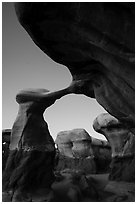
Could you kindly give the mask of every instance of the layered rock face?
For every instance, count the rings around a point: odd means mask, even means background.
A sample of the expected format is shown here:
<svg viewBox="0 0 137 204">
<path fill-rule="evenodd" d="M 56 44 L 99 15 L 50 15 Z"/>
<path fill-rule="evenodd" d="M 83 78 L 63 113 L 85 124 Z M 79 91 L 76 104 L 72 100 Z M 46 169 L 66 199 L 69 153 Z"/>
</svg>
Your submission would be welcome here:
<svg viewBox="0 0 137 204">
<path fill-rule="evenodd" d="M 107 2 L 93 3 L 74 2 L 60 3 L 35 3 L 16 3 L 15 6 L 17 16 L 21 24 L 26 30 L 32 39 L 39 48 L 54 60 L 59 63 L 63 64 L 68 67 L 73 77 L 73 81 L 79 81 L 79 84 L 73 92 L 78 94 L 81 93 L 97 100 L 108 112 L 130 127 L 134 127 L 134 65 L 135 23 L 135 3 L 117 2 L 111 3 Z"/>
<path fill-rule="evenodd" d="M 72 130 L 59 132 L 55 141 L 56 144 L 59 152 L 58 164 L 56 169 L 59 171 L 59 170 L 68 169 L 82 170 L 87 173 L 95 173 L 96 171 L 96 167 L 94 162 L 94 158 L 93 151 L 91 145 L 91 138 L 87 132 L 83 129 L 74 129 Z"/>
<path fill-rule="evenodd" d="M 112 154 L 112 160 L 111 167 L 110 180 L 115 180 L 134 181 L 135 167 L 135 141 L 135 137 L 133 133 L 133 128 L 132 130 L 120 122 L 114 117 L 107 113 L 106 113 L 99 115 L 94 121 L 93 126 L 96 131 L 103 134 L 107 139 L 109 142 L 111 146 Z"/>
<path fill-rule="evenodd" d="M 10 141 L 11 129 L 6 129 L 2 130 L 2 170 L 4 170 L 6 165 L 7 160 L 9 155 L 9 149 Z"/>
</svg>

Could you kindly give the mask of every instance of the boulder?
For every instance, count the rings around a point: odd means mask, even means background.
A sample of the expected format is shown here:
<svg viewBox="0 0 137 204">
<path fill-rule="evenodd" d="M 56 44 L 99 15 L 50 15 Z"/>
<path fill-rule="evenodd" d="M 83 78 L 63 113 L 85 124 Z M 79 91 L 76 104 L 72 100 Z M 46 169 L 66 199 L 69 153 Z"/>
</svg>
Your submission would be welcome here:
<svg viewBox="0 0 137 204">
<path fill-rule="evenodd" d="M 131 130 L 126 126 L 119 121 L 119 120 L 107 113 L 103 113 L 96 118 L 93 123 L 93 127 L 97 132 L 101 133 L 106 137 L 110 144 L 112 152 L 112 159 L 110 177 L 111 180 L 119 180 L 130 181 L 128 182 L 134 181 L 134 173 L 135 169 L 134 165 L 135 165 L 134 161 L 135 147 L 135 137 L 133 133 L 133 130 Z"/>
<path fill-rule="evenodd" d="M 59 152 L 59 156 L 58 161 L 57 168 L 56 168 L 58 171 L 66 168 L 78 170 L 78 169 L 82 170 L 87 173 L 93 173 L 97 170 L 96 169 L 94 161 L 94 157 L 91 145 L 91 138 L 89 134 L 83 129 L 74 129 L 72 130 L 59 132 L 55 141 L 56 144 Z"/>
<path fill-rule="evenodd" d="M 134 104 L 135 88 L 134 84 L 135 78 L 134 70 L 135 62 L 135 2 L 99 2 L 66 2 L 68 3 L 60 2 L 40 2 L 35 3 L 31 2 L 15 3 L 15 8 L 18 19 L 21 24 L 26 30 L 36 45 L 45 53 L 55 61 L 68 67 L 72 75 L 73 80 L 72 83 L 79 82 L 78 86 L 73 89 L 73 93 L 80 94 L 84 94 L 89 97 L 96 98 L 97 102 L 106 109 L 107 112 L 114 116 L 120 121 L 130 127 L 134 127 L 135 116 L 135 106 Z"/>
</svg>

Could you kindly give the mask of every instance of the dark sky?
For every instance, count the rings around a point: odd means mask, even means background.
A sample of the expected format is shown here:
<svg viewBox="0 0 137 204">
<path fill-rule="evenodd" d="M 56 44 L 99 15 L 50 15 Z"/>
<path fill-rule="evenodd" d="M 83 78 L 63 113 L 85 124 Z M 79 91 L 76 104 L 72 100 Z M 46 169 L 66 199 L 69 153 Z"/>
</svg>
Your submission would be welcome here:
<svg viewBox="0 0 137 204">
<path fill-rule="evenodd" d="M 18 91 L 27 88 L 43 88 L 51 90 L 59 90 L 68 86 L 71 82 L 71 75 L 68 69 L 64 66 L 56 63 L 42 52 L 34 43 L 26 32 L 21 26 L 17 20 L 14 9 L 13 3 L 4 2 L 2 5 L 2 92 L 2 105 L 3 115 L 2 124 L 3 128 L 11 128 L 17 115 L 18 109 L 18 105 L 15 100 L 15 97 Z M 104 139 L 105 137 L 95 132 L 92 127 L 92 123 L 96 116 L 106 111 L 94 100 L 83 95 L 70 94 L 70 95 L 65 96 L 56 102 L 56 103 L 46 110 L 44 117 L 48 124 L 50 132 L 54 139 L 55 139 L 58 132 L 63 130 L 67 130 L 75 128 L 84 128 L 91 136 L 100 138 Z"/>
</svg>

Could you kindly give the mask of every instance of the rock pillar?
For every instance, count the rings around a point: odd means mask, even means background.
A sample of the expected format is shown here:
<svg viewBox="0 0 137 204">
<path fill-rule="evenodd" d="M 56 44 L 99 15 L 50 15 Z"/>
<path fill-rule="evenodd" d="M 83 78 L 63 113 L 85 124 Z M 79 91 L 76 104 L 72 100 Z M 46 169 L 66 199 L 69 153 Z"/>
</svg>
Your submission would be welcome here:
<svg viewBox="0 0 137 204">
<path fill-rule="evenodd" d="M 109 175 L 110 180 L 119 180 L 130 181 L 134 181 L 134 173 L 135 167 L 134 158 L 135 148 L 134 150 L 135 142 L 135 137 L 132 130 L 127 126 L 126 126 L 120 122 L 114 117 L 107 113 L 106 113 L 99 115 L 94 121 L 93 126 L 96 131 L 103 134 L 106 137 L 110 144 L 112 152 L 112 157 L 111 168 L 110 177 Z"/>
<path fill-rule="evenodd" d="M 33 196 L 37 197 L 37 193 L 42 190 L 46 192 L 50 187 L 54 180 L 54 175 L 53 171 L 54 167 L 55 149 L 54 141 L 53 140 L 48 129 L 48 126 L 45 120 L 44 122 L 43 114 L 45 109 L 52 105 L 56 100 L 67 93 L 68 93 L 67 89 L 51 93 L 48 90 L 42 89 L 31 90 L 23 90 L 17 94 L 16 99 L 19 105 L 19 109 L 17 117 L 15 121 L 11 132 L 10 151 L 9 157 L 6 166 L 5 171 L 3 175 L 3 191 L 10 191 L 13 193 L 13 197 L 12 201 L 31 201 L 29 200 L 35 201 L 35 199 L 33 200 Z"/>
</svg>

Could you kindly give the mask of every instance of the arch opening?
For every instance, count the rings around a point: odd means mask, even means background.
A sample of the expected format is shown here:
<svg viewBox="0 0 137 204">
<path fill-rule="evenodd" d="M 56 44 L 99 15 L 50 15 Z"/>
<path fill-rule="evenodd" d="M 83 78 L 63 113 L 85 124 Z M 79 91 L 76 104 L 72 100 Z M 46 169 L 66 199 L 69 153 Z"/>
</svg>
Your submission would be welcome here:
<svg viewBox="0 0 137 204">
<path fill-rule="evenodd" d="M 54 140 L 56 139 L 57 134 L 61 131 L 69 130 L 77 128 L 84 128 L 89 134 L 89 135 L 98 139 L 106 140 L 106 139 L 103 135 L 96 132 L 95 131 L 92 126 L 94 119 L 100 114 L 106 112 L 104 108 L 98 104 L 98 102 L 94 99 L 93 99 L 81 94 L 79 95 L 73 94 L 69 94 L 56 101 L 53 105 L 46 110 L 44 114 L 44 117 L 48 124 L 49 130 Z"/>
</svg>

